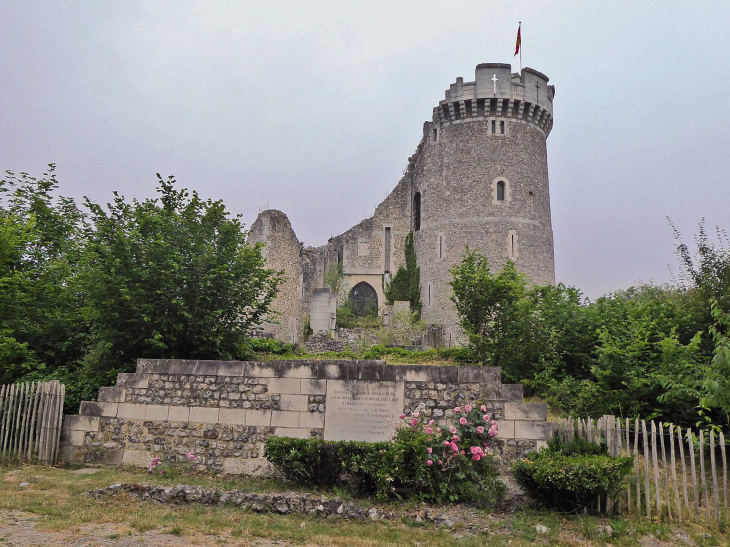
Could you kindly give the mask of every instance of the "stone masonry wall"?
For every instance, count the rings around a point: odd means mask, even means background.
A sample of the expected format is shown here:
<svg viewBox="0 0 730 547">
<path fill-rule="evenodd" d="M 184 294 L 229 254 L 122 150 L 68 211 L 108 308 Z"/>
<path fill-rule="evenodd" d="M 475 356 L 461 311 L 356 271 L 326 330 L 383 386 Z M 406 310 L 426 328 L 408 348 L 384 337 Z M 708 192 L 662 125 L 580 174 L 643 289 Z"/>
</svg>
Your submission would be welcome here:
<svg viewBox="0 0 730 547">
<path fill-rule="evenodd" d="M 522 386 L 500 384 L 500 369 L 489 367 L 446 367 L 391 365 L 378 361 L 281 361 L 265 363 L 140 359 L 135 374 L 119 374 L 116 387 L 101 388 L 97 402 L 82 402 L 79 415 L 66 415 L 63 427 L 62 452 L 64 460 L 91 463 L 124 464 L 145 467 L 156 454 L 170 461 L 192 451 L 198 458 L 197 469 L 213 472 L 263 474 L 270 472 L 270 467 L 263 457 L 263 445 L 269 436 L 344 438 L 361 438 L 362 431 L 378 430 L 371 440 L 387 440 L 399 412 L 410 414 L 418 409 L 442 424 L 450 423 L 453 406 L 485 402 L 499 422 L 498 453 L 505 463 L 541 446 L 551 433 L 545 405 L 522 403 Z M 366 409 L 359 414 L 357 408 L 363 405 L 391 405 L 388 420 L 373 417 L 379 411 Z M 328 396 L 330 401 L 345 406 L 334 414 L 327 414 Z M 355 421 L 341 422 L 342 415 L 354 412 Z M 380 393 L 398 394 L 381 404 Z M 343 403 L 342 389 L 350 394 Z"/>
</svg>

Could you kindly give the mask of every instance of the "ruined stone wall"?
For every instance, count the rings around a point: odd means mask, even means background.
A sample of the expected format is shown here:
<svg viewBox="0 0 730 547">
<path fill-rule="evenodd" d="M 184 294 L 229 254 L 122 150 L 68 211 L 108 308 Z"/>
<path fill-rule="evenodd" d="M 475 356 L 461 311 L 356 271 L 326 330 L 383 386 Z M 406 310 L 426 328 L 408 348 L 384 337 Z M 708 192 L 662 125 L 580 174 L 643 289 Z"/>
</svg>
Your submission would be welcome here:
<svg viewBox="0 0 730 547">
<path fill-rule="evenodd" d="M 270 321 L 262 325 L 263 331 L 272 333 L 280 340 L 294 343 L 300 339 L 303 327 L 302 318 L 303 313 L 308 311 L 308 306 L 303 310 L 303 273 L 301 255 L 302 247 L 293 230 L 287 216 L 279 210 L 268 210 L 261 213 L 251 227 L 248 239 L 249 243 L 261 243 L 265 245 L 263 252 L 267 267 L 277 270 L 283 270 L 285 279 L 279 288 L 277 295 L 272 304 L 272 311 L 278 314 L 271 317 Z"/>
<path fill-rule="evenodd" d="M 420 410 L 441 424 L 450 423 L 453 407 L 485 402 L 499 422 L 498 453 L 506 462 L 542 445 L 551 432 L 545 405 L 522 403 L 522 386 L 500 384 L 500 369 L 485 367 L 445 367 L 390 365 L 376 361 L 284 361 L 265 363 L 140 359 L 135 374 L 119 374 L 116 387 L 100 389 L 98 402 L 82 402 L 79 415 L 67 415 L 63 422 L 62 457 L 69 462 L 124 464 L 146 467 L 155 455 L 174 460 L 189 451 L 197 456 L 199 470 L 233 473 L 267 473 L 270 466 L 262 459 L 264 442 L 271 435 L 306 438 L 321 437 L 332 439 L 388 440 L 399 414 Z"/>
</svg>

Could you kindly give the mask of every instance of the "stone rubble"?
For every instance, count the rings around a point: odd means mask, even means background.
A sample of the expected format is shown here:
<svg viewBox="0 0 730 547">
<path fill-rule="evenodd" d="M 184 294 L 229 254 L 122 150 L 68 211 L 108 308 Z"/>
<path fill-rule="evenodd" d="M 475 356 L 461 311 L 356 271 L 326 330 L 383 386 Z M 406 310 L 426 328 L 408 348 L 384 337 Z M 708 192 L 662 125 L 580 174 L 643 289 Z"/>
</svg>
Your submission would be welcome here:
<svg viewBox="0 0 730 547">
<path fill-rule="evenodd" d="M 397 512 L 375 507 L 363 507 L 354 502 L 345 501 L 338 497 L 330 497 L 306 493 L 287 492 L 275 493 L 254 493 L 198 486 L 178 485 L 173 487 L 141 484 L 124 484 L 119 483 L 87 492 L 94 497 L 100 497 L 111 494 L 126 493 L 144 500 L 154 500 L 162 503 L 177 504 L 200 503 L 206 505 L 233 505 L 249 511 L 279 514 L 298 514 L 323 517 L 331 519 L 337 518 L 378 521 L 386 519 L 412 518 L 417 522 L 424 521 L 449 528 L 453 528 L 455 524 L 454 515 L 446 515 L 428 507 L 405 512 Z"/>
</svg>

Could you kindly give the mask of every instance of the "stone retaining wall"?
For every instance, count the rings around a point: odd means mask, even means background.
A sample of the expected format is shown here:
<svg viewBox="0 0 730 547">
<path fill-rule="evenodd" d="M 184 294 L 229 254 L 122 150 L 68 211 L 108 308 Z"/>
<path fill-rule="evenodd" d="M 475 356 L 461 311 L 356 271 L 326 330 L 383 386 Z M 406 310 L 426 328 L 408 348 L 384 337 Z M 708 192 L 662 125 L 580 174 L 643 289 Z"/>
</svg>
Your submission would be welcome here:
<svg viewBox="0 0 730 547">
<path fill-rule="evenodd" d="M 125 464 L 146 467 L 155 454 L 171 459 L 190 451 L 197 456 L 198 469 L 218 472 L 263 474 L 271 470 L 263 456 L 263 446 L 269 435 L 354 440 L 386 440 L 392 432 L 395 419 L 402 412 L 408 414 L 418 409 L 442 424 L 451 423 L 453 406 L 484 402 L 500 425 L 496 448 L 504 463 L 540 446 L 549 436 L 546 405 L 522 403 L 522 385 L 500 384 L 500 369 L 492 367 L 452 367 L 388 365 L 381 361 L 281 361 L 262 363 L 248 362 L 163 360 L 139 359 L 135 374 L 119 374 L 116 387 L 101 388 L 97 402 L 82 402 L 79 415 L 67 415 L 64 420 L 63 455 L 65 460 L 92 463 Z"/>
</svg>

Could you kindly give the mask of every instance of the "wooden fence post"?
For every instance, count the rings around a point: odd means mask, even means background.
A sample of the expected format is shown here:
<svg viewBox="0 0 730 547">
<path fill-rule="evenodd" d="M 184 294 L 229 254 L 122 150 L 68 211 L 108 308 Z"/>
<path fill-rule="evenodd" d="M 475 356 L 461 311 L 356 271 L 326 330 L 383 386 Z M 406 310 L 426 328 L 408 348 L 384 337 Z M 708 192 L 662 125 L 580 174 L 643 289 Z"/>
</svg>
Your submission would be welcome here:
<svg viewBox="0 0 730 547">
<path fill-rule="evenodd" d="M 681 521 L 682 519 L 682 512 L 679 494 L 677 476 L 676 467 L 674 433 L 674 427 L 671 423 L 669 426 L 669 433 L 671 470 L 672 486 L 674 493 L 677 515 L 677 519 Z"/>
<path fill-rule="evenodd" d="M 646 514 L 647 518 L 651 518 L 650 485 L 649 471 L 650 453 L 646 424 L 645 420 L 642 420 L 642 431 L 644 444 L 643 451 L 645 462 L 645 482 Z"/>
<path fill-rule="evenodd" d="M 717 524 L 720 525 L 720 516 L 718 496 L 718 483 L 716 470 L 715 451 L 715 434 L 714 430 L 710 430 L 710 452 L 711 472 L 713 484 L 713 491 L 714 511 Z"/>
</svg>

